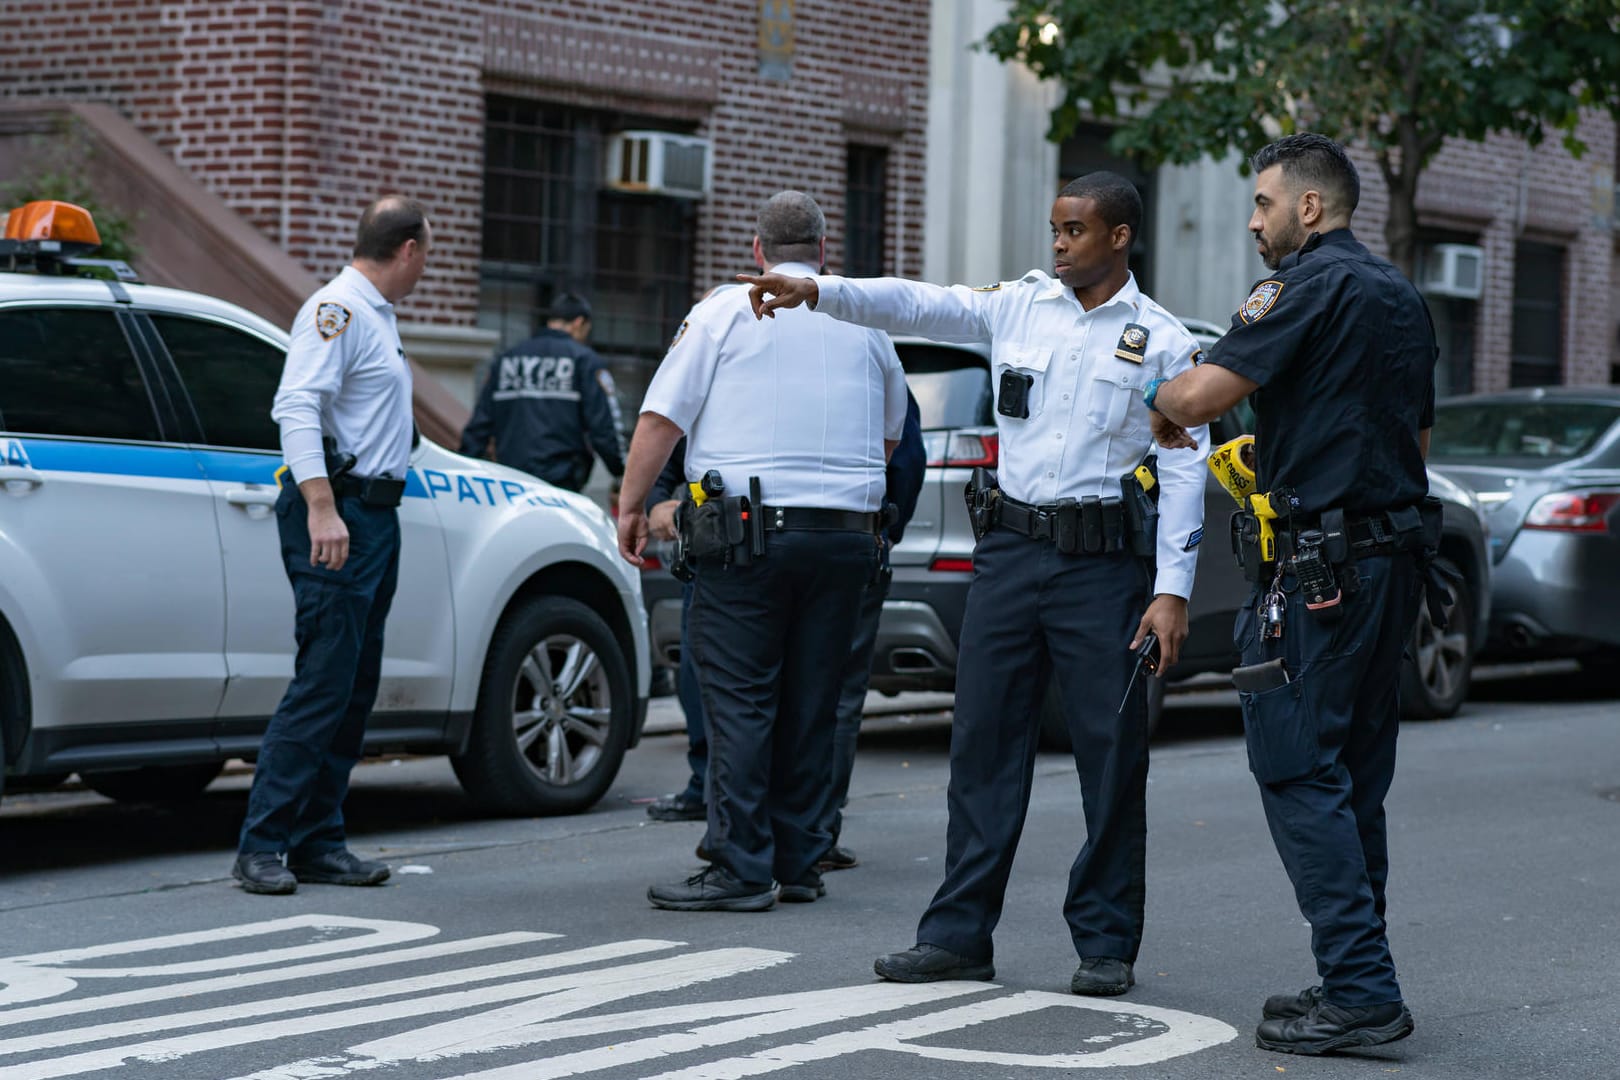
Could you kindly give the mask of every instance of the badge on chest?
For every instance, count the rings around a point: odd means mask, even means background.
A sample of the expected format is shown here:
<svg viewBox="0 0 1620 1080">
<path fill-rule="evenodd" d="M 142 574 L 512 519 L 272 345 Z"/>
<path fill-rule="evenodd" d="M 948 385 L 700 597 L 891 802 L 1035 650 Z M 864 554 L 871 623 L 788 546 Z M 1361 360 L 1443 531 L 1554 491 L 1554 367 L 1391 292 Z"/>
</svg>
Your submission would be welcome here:
<svg viewBox="0 0 1620 1080">
<path fill-rule="evenodd" d="M 1114 351 L 1114 356 L 1119 359 L 1138 364 L 1143 363 L 1149 338 L 1149 331 L 1139 324 L 1128 323 L 1123 331 Z"/>
</svg>

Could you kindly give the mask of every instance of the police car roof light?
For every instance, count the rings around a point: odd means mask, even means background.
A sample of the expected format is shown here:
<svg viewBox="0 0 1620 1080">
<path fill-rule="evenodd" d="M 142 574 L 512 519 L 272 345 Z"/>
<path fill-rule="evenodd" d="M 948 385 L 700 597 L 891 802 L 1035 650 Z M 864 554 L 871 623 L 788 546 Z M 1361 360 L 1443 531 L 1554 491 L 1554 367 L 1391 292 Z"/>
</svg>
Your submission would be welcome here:
<svg viewBox="0 0 1620 1080">
<path fill-rule="evenodd" d="M 101 239 L 90 213 L 81 206 L 57 200 L 42 200 L 28 203 L 9 212 L 6 220 L 5 239 L 16 241 L 33 241 L 60 245 L 47 249 L 68 253 L 85 253 L 99 246 Z"/>
</svg>

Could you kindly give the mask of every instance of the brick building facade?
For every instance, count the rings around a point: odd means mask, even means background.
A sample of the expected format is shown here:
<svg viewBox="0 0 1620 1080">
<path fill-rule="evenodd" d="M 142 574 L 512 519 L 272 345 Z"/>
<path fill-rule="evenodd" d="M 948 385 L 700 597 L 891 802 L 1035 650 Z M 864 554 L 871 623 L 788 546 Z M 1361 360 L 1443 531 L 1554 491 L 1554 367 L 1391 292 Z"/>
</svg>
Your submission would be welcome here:
<svg viewBox="0 0 1620 1080">
<path fill-rule="evenodd" d="M 1555 134 L 1533 150 L 1521 139 L 1498 134 L 1478 143 L 1450 139 L 1421 177 L 1418 195 L 1419 238 L 1426 249 L 1438 243 L 1463 243 L 1483 248 L 1483 291 L 1477 301 L 1430 296 L 1444 344 L 1449 332 L 1453 354 L 1454 371 L 1441 373 L 1442 388 L 1457 392 L 1543 383 L 1604 384 L 1620 378 L 1620 219 L 1616 215 L 1617 126 L 1606 113 L 1587 112 L 1576 133 L 1587 149 L 1580 158 L 1572 157 Z M 1356 234 L 1374 250 L 1386 255 L 1383 233 L 1388 193 L 1371 155 L 1355 154 L 1363 181 L 1362 204 L 1356 216 Z M 1448 373 L 1460 385 L 1444 386 Z"/>
<path fill-rule="evenodd" d="M 648 365 L 693 298 L 748 266 L 753 214 L 762 198 L 786 186 L 807 190 L 822 202 L 830 223 L 829 267 L 844 267 L 847 207 L 869 272 L 922 273 L 921 233 L 906 226 L 923 187 L 929 0 L 672 0 L 652 6 L 620 0 L 330 0 L 41 0 L 9 4 L 0 29 L 0 98 L 46 97 L 109 102 L 241 216 L 323 278 L 347 261 L 357 211 L 376 193 L 401 190 L 427 202 L 436 228 L 430 272 L 402 315 L 421 322 L 490 328 L 504 341 L 527 328 L 557 290 L 583 288 L 598 302 L 598 347 L 631 368 Z M 658 129 L 707 138 L 712 149 L 712 188 L 698 201 L 606 191 L 601 181 L 608 136 L 623 129 Z"/>
</svg>

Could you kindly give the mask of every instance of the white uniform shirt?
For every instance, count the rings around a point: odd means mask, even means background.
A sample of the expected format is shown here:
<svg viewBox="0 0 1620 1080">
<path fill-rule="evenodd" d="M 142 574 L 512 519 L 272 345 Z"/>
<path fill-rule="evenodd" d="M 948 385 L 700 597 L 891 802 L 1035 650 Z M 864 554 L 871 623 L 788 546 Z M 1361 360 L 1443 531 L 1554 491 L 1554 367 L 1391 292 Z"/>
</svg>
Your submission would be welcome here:
<svg viewBox="0 0 1620 1080">
<path fill-rule="evenodd" d="M 360 477 L 390 476 L 402 480 L 408 471 L 412 434 L 412 378 L 398 332 L 393 306 L 360 271 L 350 265 L 307 300 L 295 318 L 283 373 L 271 414 L 280 425 L 283 454 L 296 482 L 328 475 L 320 440 L 323 434 L 335 437 L 339 451 L 357 456 L 353 474 Z"/>
<path fill-rule="evenodd" d="M 650 384 L 641 408 L 670 420 L 687 433 L 686 476 L 692 482 L 712 468 L 719 471 L 730 494 L 746 494 L 748 477 L 758 476 L 766 505 L 872 512 L 881 509 L 886 489 L 884 439 L 899 440 L 906 412 L 905 376 L 890 340 L 878 331 L 847 325 L 805 309 L 782 312 L 775 319 L 755 320 L 743 286 L 720 287 L 692 308 Z M 786 263 L 774 269 L 801 277 L 815 272 L 804 264 Z"/>
<path fill-rule="evenodd" d="M 1000 441 L 997 475 L 1003 493 L 1027 504 L 1051 504 L 1061 498 L 1119 497 L 1121 476 L 1133 470 L 1150 451 L 1159 454 L 1160 496 L 1156 592 L 1189 597 L 1202 530 L 1207 427 L 1192 429 L 1200 449 L 1167 451 L 1155 446 L 1142 393 L 1151 378 L 1169 378 L 1191 367 L 1200 348 L 1180 322 L 1139 290 L 1132 276 L 1112 298 L 1088 312 L 1082 308 L 1072 289 L 1034 269 L 1020 279 L 981 289 L 940 286 L 907 280 L 818 277 L 818 312 L 855 323 L 947 341 L 989 343 L 992 353 L 992 384 L 999 401 L 1001 375 L 1010 369 L 1031 376 L 1027 420 L 995 414 Z M 1115 357 L 1128 323 L 1149 331 L 1141 362 Z"/>
</svg>

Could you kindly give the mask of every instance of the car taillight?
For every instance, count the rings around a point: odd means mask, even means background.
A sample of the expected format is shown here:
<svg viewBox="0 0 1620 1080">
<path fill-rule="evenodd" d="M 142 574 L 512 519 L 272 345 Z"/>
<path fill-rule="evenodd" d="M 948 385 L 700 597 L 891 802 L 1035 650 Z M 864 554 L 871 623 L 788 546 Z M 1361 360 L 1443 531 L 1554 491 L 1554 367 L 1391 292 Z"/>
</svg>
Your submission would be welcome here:
<svg viewBox="0 0 1620 1080">
<path fill-rule="evenodd" d="M 662 564 L 658 557 L 649 553 L 643 552 L 643 570 L 658 570 L 662 569 Z"/>
<path fill-rule="evenodd" d="M 1581 532 L 1609 532 L 1608 517 L 1620 500 L 1620 492 L 1565 492 L 1542 496 L 1532 507 L 1523 526 L 1528 529 Z"/>
<path fill-rule="evenodd" d="M 924 441 L 928 452 L 928 467 L 978 467 L 994 468 L 998 463 L 999 439 L 995 433 L 976 434 L 964 432 L 937 432 Z"/>
<path fill-rule="evenodd" d="M 973 568 L 972 558 L 936 557 L 931 562 L 929 566 L 930 571 L 949 572 L 971 572 Z"/>
</svg>

